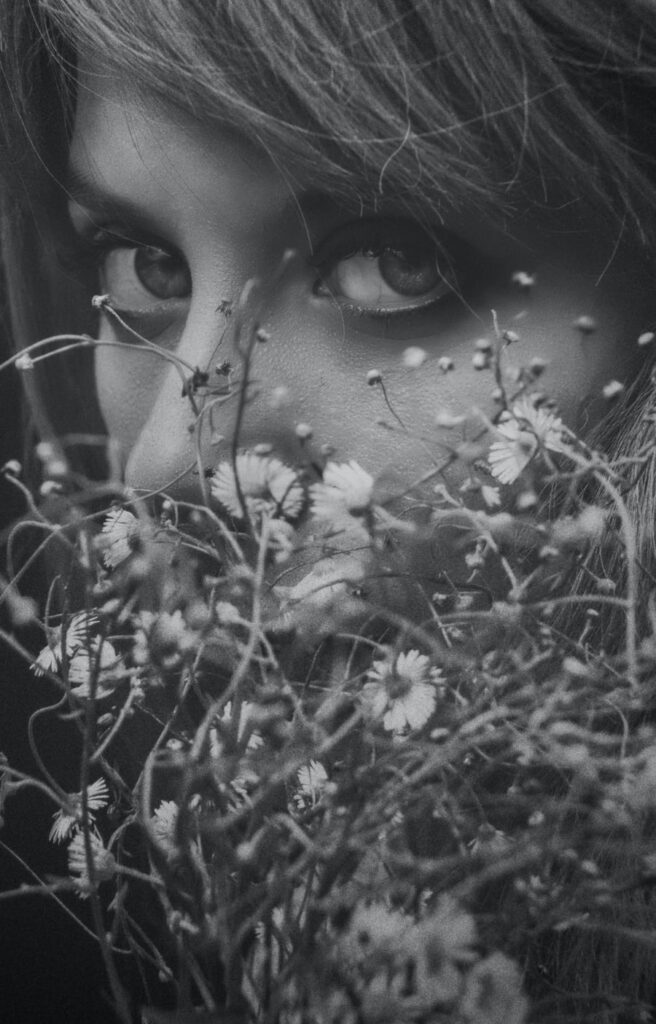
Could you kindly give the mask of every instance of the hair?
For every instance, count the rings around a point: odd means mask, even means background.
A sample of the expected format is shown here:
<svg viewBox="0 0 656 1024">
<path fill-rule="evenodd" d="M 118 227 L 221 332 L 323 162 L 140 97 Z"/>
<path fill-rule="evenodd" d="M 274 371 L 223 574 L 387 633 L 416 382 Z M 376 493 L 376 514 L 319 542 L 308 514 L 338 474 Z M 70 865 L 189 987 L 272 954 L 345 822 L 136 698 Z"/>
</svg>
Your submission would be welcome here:
<svg viewBox="0 0 656 1024">
<path fill-rule="evenodd" d="M 590 203 L 643 243 L 648 242 L 656 195 L 650 147 L 656 125 L 656 104 L 652 102 L 656 61 L 656 4 L 651 0 L 370 0 L 315 3 L 251 0 L 134 0 L 126 5 L 99 0 L 4 0 L 0 10 L 3 68 L 0 86 L 0 147 L 4 192 L 4 248 L 14 336 L 20 347 L 53 330 L 87 329 L 89 284 L 59 267 L 54 257 L 65 220 L 65 195 L 62 184 L 75 105 L 77 53 L 91 55 L 99 83 L 106 72 L 117 72 L 137 89 L 187 117 L 247 130 L 269 153 L 289 155 L 284 167 L 309 174 L 317 187 L 356 203 L 386 194 L 434 220 L 460 207 L 496 220 L 527 204 L 544 211 L 565 195 L 581 209 Z M 58 433 L 72 429 L 64 412 L 82 407 L 89 422 L 101 427 L 93 402 L 91 362 L 77 355 L 74 374 L 63 365 L 57 377 L 50 364 L 44 397 Z"/>
<path fill-rule="evenodd" d="M 437 218 L 464 208 L 498 221 L 518 210 L 544 215 L 565 197 L 582 214 L 591 207 L 605 216 L 618 235 L 650 249 L 655 241 L 656 185 L 653 145 L 656 128 L 656 2 L 652 0 L 357 0 L 53 0 L 2 0 L 0 7 L 0 169 L 3 191 L 3 257 L 15 343 L 20 348 L 53 331 L 92 329 L 89 297 L 94 283 L 61 267 L 56 256 L 58 235 L 65 230 L 65 192 L 62 184 L 75 105 L 77 54 L 91 57 L 95 76 L 118 72 L 138 90 L 182 116 L 247 132 L 274 157 L 284 152 L 286 174 L 309 174 L 316 186 L 355 204 L 391 194 L 415 213 Z M 42 431 L 103 430 L 95 403 L 91 360 L 77 353 L 41 382 L 47 417 L 41 416 Z M 558 984 L 589 992 L 599 986 L 608 993 L 625 991 L 619 980 L 630 958 L 637 993 L 651 972 L 630 944 L 621 949 L 609 941 L 605 951 L 582 947 L 558 968 Z M 632 493 L 650 552 L 654 547 L 653 507 L 656 481 L 651 467 Z M 614 442 L 619 450 L 631 451 L 641 437 L 646 389 L 642 389 Z M 637 899 L 636 923 L 645 909 Z"/>
</svg>

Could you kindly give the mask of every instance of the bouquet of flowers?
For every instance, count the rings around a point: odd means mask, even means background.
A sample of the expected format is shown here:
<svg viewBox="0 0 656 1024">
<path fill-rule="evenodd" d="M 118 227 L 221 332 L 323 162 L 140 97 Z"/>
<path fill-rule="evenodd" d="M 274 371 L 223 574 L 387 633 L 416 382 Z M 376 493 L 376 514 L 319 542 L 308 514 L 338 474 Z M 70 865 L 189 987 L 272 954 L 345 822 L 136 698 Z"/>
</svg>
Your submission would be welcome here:
<svg viewBox="0 0 656 1024">
<path fill-rule="evenodd" d="M 115 481 L 92 485 L 71 473 L 57 445 L 39 445 L 44 481 L 36 499 L 13 461 L 3 471 L 23 491 L 28 510 L 11 539 L 28 527 L 41 532 L 41 547 L 57 546 L 59 569 L 41 606 L 21 592 L 22 570 L 9 569 L 2 594 L 16 629 L 5 637 L 51 683 L 57 698 L 49 714 L 67 717 L 82 737 L 78 787 L 69 793 L 47 767 L 34 779 L 1 762 L 3 814 L 11 816 L 25 786 L 38 786 L 52 800 L 53 873 L 33 887 L 64 901 L 96 932 L 120 1022 L 132 1021 L 136 996 L 122 985 L 121 960 L 135 956 L 166 991 L 166 1008 L 140 1007 L 143 1022 L 330 1024 L 400 1022 L 484 1024 L 562 1021 L 577 1000 L 553 983 L 564 948 L 593 950 L 610 933 L 648 948 L 647 889 L 656 872 L 653 844 L 656 762 L 652 683 L 656 661 L 653 601 L 643 577 L 626 495 L 651 458 L 651 443 L 627 466 L 586 445 L 567 428 L 537 386 L 545 364 L 510 365 L 514 334 L 496 327 L 490 340 L 476 342 L 472 372 L 489 373 L 497 415 L 441 413 L 438 425 L 454 433 L 448 461 L 458 485 L 446 487 L 442 464 L 404 493 L 393 493 L 355 461 L 312 460 L 305 452 L 310 427 L 299 426 L 299 464 L 286 465 L 269 446 L 241 449 L 238 430 L 207 473 L 199 464 L 197 504 L 163 493 L 147 502 Z M 232 386 L 193 369 L 185 379 L 186 395 L 202 410 Z M 601 980 L 580 1018 L 643 1011 L 604 994 Z M 237 332 L 246 381 L 254 347 L 266 339 L 256 325 Z M 16 360 L 26 376 L 52 349 L 37 346 Z M 42 647 L 35 657 L 19 640 L 24 626 L 41 630 Z M 381 375 L 372 369 L 367 380 L 392 406 Z M 419 372 L 426 353 L 408 348 L 403 358 Z"/>
</svg>

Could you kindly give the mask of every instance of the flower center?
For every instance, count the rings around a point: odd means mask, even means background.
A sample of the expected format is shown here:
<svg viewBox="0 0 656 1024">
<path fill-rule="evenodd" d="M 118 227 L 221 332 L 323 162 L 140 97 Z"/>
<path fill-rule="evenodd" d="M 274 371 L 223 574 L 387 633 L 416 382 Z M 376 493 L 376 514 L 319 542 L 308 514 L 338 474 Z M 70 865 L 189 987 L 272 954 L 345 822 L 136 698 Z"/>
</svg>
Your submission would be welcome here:
<svg viewBox="0 0 656 1024">
<path fill-rule="evenodd" d="M 412 686 L 412 681 L 407 677 L 396 675 L 388 677 L 387 684 L 387 689 L 391 700 L 397 700 L 406 696 L 411 692 Z"/>
</svg>

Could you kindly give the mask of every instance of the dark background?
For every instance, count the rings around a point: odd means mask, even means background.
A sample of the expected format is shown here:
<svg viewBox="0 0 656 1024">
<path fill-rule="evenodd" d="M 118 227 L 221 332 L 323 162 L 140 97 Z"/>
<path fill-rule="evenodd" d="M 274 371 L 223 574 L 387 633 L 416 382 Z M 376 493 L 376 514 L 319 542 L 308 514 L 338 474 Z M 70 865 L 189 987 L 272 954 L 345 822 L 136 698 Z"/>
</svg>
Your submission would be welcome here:
<svg viewBox="0 0 656 1024">
<path fill-rule="evenodd" d="M 117 1021 L 106 999 L 107 984 L 97 947 L 50 897 L 39 895 L 0 900 L 0 1023 L 7 1024 L 106 1024 Z M 27 739 L 28 714 L 54 701 L 56 693 L 50 684 L 33 676 L 25 662 L 0 639 L 0 749 L 14 766 L 28 772 L 37 772 Z M 38 873 L 57 872 L 66 874 L 66 847 L 56 848 L 46 838 L 55 806 L 35 791 L 24 791 L 6 802 L 0 834 L 0 842 L 15 851 Z M 12 457 L 22 461 L 22 422 L 20 386 L 17 371 L 10 369 L 0 373 L 0 466 Z M 39 747 L 44 760 L 64 784 L 74 789 L 74 753 L 71 731 L 49 716 L 40 720 L 37 730 Z M 0 530 L 5 541 L 7 527 L 24 512 L 24 504 L 16 489 L 0 475 Z M 0 846 L 0 893 L 25 883 L 34 883 L 34 877 Z M 0 295 L 0 362 L 10 354 L 7 324 Z M 39 632 L 21 631 L 18 638 L 33 651 L 43 645 Z M 88 918 L 88 907 L 75 897 L 70 904 Z M 42 581 L 33 578 L 30 587 L 43 595 Z M 0 553 L 0 574 L 5 575 L 5 546 Z M 5 630 L 12 628 L 0 609 L 0 626 Z"/>
</svg>

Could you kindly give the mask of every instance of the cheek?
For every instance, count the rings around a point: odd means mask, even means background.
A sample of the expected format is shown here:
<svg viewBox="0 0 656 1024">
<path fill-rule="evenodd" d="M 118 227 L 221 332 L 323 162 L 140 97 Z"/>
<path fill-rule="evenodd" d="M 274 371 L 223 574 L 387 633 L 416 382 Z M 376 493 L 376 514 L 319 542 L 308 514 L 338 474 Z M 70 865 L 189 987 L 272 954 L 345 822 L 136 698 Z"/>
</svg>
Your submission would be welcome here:
<svg viewBox="0 0 656 1024">
<path fill-rule="evenodd" d="M 126 462 L 130 454 L 149 430 L 154 408 L 171 372 L 170 366 L 156 352 L 140 351 L 125 341 L 125 337 L 114 330 L 111 324 L 103 323 L 99 332 L 99 340 L 110 343 L 99 346 L 95 355 L 95 381 L 100 407 L 109 436 L 119 445 L 122 463 Z M 173 386 L 178 400 L 172 408 L 176 418 L 191 420 L 187 404 L 181 399 L 181 384 L 176 381 Z M 180 329 L 172 328 L 158 338 L 158 342 L 164 349 L 174 349 Z M 170 435 L 164 420 L 155 426 L 161 448 L 166 445 Z M 186 431 L 185 424 L 179 423 L 179 430 Z M 114 347 L 115 342 L 121 342 L 121 347 Z"/>
<path fill-rule="evenodd" d="M 496 310 L 501 327 L 515 330 L 521 339 L 506 350 L 506 363 L 525 367 L 534 356 L 547 360 L 549 367 L 536 386 L 557 400 L 562 414 L 572 427 L 590 426 L 588 398 L 613 376 L 628 382 L 641 356 L 634 339 L 651 324 L 644 291 L 628 295 L 620 281 L 602 290 L 574 271 L 555 272 L 543 267 L 534 293 L 521 294 L 506 288 L 480 296 L 474 309 L 442 313 L 429 324 L 389 328 L 388 334 L 376 324 L 363 327 L 334 308 L 309 301 L 304 285 L 284 291 L 263 322 L 271 340 L 255 349 L 252 373 L 252 390 L 241 431 L 242 447 L 270 441 L 282 457 L 295 462 L 329 444 L 338 460 L 354 458 L 375 475 L 388 470 L 407 482 L 447 460 L 453 448 L 480 431 L 479 421 L 472 417 L 465 426 L 446 431 L 435 424 L 438 413 L 463 414 L 478 406 L 490 417 L 498 409 L 491 396 L 496 383 L 490 370 L 478 372 L 472 366 L 476 338 L 493 336 L 492 309 Z M 156 357 L 129 349 L 100 348 L 96 368 L 100 401 L 110 433 L 119 441 L 128 466 L 127 477 L 132 485 L 155 487 L 184 470 L 195 457 L 189 429 L 194 420 L 176 374 Z M 216 356 L 216 331 L 209 318 L 205 342 L 200 317 L 181 342 L 179 329 L 159 342 L 177 350 L 202 367 Z M 213 419 L 216 430 L 230 439 L 234 423 L 234 404 L 219 408 Z M 428 360 L 416 370 L 404 365 L 403 352 L 409 345 L 426 349 Z M 572 324 L 581 314 L 595 317 L 598 331 L 585 338 Z M 302 449 L 294 431 L 299 422 L 311 425 L 313 440 Z M 225 456 L 226 448 L 210 448 L 205 437 L 203 456 L 206 466 Z M 374 368 L 381 371 L 385 387 L 367 385 L 367 373 Z M 441 356 L 452 358 L 455 369 L 445 374 L 438 367 Z M 226 349 L 224 356 L 234 361 L 234 354 Z"/>
<path fill-rule="evenodd" d="M 654 303 L 647 288 L 632 288 L 624 277 L 612 279 L 598 287 L 588 279 L 572 274 L 547 280 L 527 309 L 517 328 L 523 340 L 516 353 L 525 365 L 536 356 L 548 361 L 548 368 L 538 385 L 557 401 L 561 412 L 571 426 L 582 431 L 588 429 L 607 409 L 602 393 L 603 386 L 615 378 L 627 386 L 638 372 L 645 355 L 637 344 L 637 337 L 653 323 Z M 595 326 L 589 333 L 575 326 L 583 316 Z"/>
</svg>

